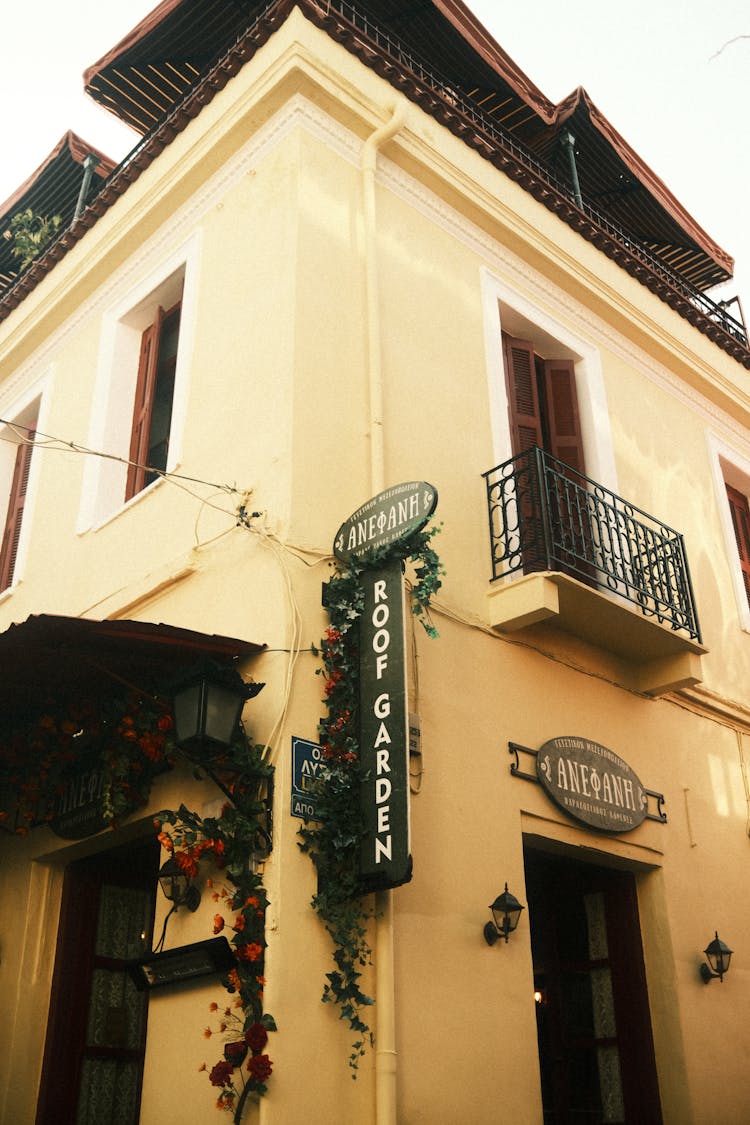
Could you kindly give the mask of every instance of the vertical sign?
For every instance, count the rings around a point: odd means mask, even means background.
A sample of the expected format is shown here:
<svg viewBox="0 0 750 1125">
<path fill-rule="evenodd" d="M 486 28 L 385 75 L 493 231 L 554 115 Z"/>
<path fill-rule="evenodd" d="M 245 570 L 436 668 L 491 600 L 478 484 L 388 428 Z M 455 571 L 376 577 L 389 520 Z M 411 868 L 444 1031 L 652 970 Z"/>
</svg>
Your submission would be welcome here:
<svg viewBox="0 0 750 1125">
<path fill-rule="evenodd" d="M 322 762 L 322 755 L 320 745 L 296 736 L 292 736 L 291 815 L 308 820 L 315 820 L 315 809 L 313 800 L 309 791 L 311 784 L 316 778 Z"/>
<path fill-rule="evenodd" d="M 408 739 L 403 578 L 401 560 L 395 560 L 378 569 L 365 571 L 360 578 L 364 592 L 364 605 L 360 626 L 360 726 L 363 779 L 361 796 L 365 828 L 361 857 L 361 873 L 366 883 L 374 889 L 392 887 L 408 881 L 411 877 L 409 830 Z"/>
</svg>

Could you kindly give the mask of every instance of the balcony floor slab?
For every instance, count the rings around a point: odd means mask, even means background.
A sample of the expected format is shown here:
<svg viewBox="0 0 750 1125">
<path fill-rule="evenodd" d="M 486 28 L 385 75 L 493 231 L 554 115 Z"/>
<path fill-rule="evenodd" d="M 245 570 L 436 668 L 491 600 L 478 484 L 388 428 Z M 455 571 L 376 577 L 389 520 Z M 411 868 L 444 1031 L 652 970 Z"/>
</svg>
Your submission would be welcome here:
<svg viewBox="0 0 750 1125">
<path fill-rule="evenodd" d="M 656 695 L 701 683 L 701 656 L 708 650 L 686 635 L 632 609 L 623 599 L 585 584 L 560 572 L 547 571 L 523 576 L 517 580 L 495 585 L 488 596 L 490 626 L 500 632 L 517 632 L 544 623 L 571 635 L 623 661 L 628 688 Z"/>
</svg>

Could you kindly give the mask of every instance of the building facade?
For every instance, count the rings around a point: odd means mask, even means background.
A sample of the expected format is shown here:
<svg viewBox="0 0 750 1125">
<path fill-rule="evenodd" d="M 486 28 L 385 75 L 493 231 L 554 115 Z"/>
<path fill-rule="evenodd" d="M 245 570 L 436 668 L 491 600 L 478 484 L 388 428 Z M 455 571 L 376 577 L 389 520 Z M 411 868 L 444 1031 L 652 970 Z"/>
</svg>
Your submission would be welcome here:
<svg viewBox="0 0 750 1125">
<path fill-rule="evenodd" d="M 243 1121 L 333 1123 L 606 1122 L 737 1125 L 749 1119 L 745 863 L 750 819 L 750 603 L 750 351 L 739 305 L 715 302 L 706 290 L 731 277 L 732 264 L 580 90 L 554 107 L 456 0 L 419 5 L 274 0 L 235 6 L 167 1 L 86 74 L 87 90 L 144 138 L 117 169 L 71 134 L 2 210 L 2 229 L 22 210 L 62 220 L 33 260 L 0 259 L 0 487 L 7 501 L 0 608 L 3 679 L 0 985 L 0 1119 L 9 1125 L 210 1121 L 223 1088 L 208 1079 L 224 1048 L 222 969 L 137 992 L 128 969 L 156 949 L 177 950 L 232 931 L 220 864 L 199 864 L 200 905 L 173 911 L 155 883 L 165 858 L 152 820 L 163 809 L 218 816 L 228 794 L 178 752 L 143 785 L 102 745 L 135 729 L 146 774 L 159 757 L 142 714 L 199 658 L 234 667 L 265 690 L 247 703 L 244 725 L 274 777 L 264 845 L 247 851 L 264 914 L 255 943 L 262 951 L 263 1007 L 277 1025 L 248 1057 L 270 1056 L 265 1095 L 245 1102 Z M 326 699 L 320 659 L 334 612 L 324 590 L 336 576 L 336 530 L 367 501 L 406 482 L 425 482 L 437 492 L 431 543 L 445 571 L 430 608 L 436 639 L 405 615 L 406 702 L 412 739 L 394 742 L 408 772 L 410 873 L 364 897 L 371 960 L 361 966 L 366 1046 L 352 1082 L 350 1026 L 321 995 L 332 966 L 332 940 L 310 903 L 321 887 L 300 842 L 299 771 L 316 771 Z M 507 889 L 523 907 L 516 929 L 493 942 L 488 908 Z M 115 767 L 139 792 L 102 828 Z M 715 936 L 734 951 L 727 973 L 706 979 L 703 950 Z M 53 760 L 61 770 L 53 807 L 29 812 Z M 89 706 L 118 717 L 89 726 Z M 406 561 L 407 603 L 420 574 Z"/>
</svg>

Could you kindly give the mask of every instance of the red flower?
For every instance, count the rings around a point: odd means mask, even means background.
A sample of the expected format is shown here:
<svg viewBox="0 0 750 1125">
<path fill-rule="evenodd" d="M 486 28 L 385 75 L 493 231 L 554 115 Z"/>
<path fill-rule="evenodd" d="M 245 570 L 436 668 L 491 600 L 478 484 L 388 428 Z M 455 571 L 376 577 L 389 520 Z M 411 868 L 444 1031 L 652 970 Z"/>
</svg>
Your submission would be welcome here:
<svg viewBox="0 0 750 1125">
<path fill-rule="evenodd" d="M 268 1034 L 266 1029 L 262 1023 L 256 1022 L 249 1027 L 245 1033 L 244 1040 L 254 1055 L 260 1054 L 268 1041 Z"/>
<path fill-rule="evenodd" d="M 237 948 L 237 956 L 242 960 L 252 962 L 259 960 L 262 956 L 263 952 L 262 946 L 257 943 L 249 943 Z"/>
<path fill-rule="evenodd" d="M 175 852 L 174 855 L 175 860 L 181 872 L 192 878 L 196 876 L 198 872 L 198 861 L 191 855 L 184 852 Z"/>
<path fill-rule="evenodd" d="M 264 1083 L 270 1076 L 272 1072 L 272 1063 L 268 1055 L 263 1054 L 249 1058 L 247 1065 L 247 1069 L 250 1074 L 252 1080 L 259 1083 Z"/>
<path fill-rule="evenodd" d="M 226 1043 L 224 1047 L 224 1055 L 226 1060 L 234 1067 L 240 1066 L 246 1057 L 248 1049 L 247 1043 L 242 1040 Z"/>
<path fill-rule="evenodd" d="M 171 730 L 173 725 L 173 721 L 171 715 L 165 714 L 160 716 L 157 722 L 157 726 L 160 731 L 165 732 Z"/>
<path fill-rule="evenodd" d="M 227 1061 L 221 1060 L 215 1064 L 209 1075 L 209 1079 L 212 1085 L 219 1087 L 229 1085 L 234 1069 L 233 1065 Z"/>
<path fill-rule="evenodd" d="M 225 920 L 222 915 L 216 914 L 214 917 L 213 932 L 215 935 L 220 933 L 223 928 L 225 924 Z"/>
</svg>

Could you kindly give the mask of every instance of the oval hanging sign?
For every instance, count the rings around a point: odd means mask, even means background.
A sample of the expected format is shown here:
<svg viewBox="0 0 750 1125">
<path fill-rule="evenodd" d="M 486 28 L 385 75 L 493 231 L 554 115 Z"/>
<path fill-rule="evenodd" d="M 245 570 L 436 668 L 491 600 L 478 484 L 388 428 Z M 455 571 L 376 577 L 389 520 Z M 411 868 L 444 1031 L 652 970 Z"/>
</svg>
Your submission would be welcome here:
<svg viewBox="0 0 750 1125">
<path fill-rule="evenodd" d="M 634 771 L 617 754 L 597 743 L 581 737 L 571 736 L 551 739 L 543 744 L 537 755 L 537 772 L 539 781 L 552 801 L 568 815 L 600 831 L 615 832 L 626 832 L 638 827 L 646 817 L 648 797 Z"/>
<path fill-rule="evenodd" d="M 342 524 L 334 538 L 334 555 L 344 563 L 365 556 L 369 553 L 408 536 L 421 529 L 435 510 L 438 498 L 436 489 L 426 482 L 404 482 L 385 490 L 369 500 Z"/>
</svg>

